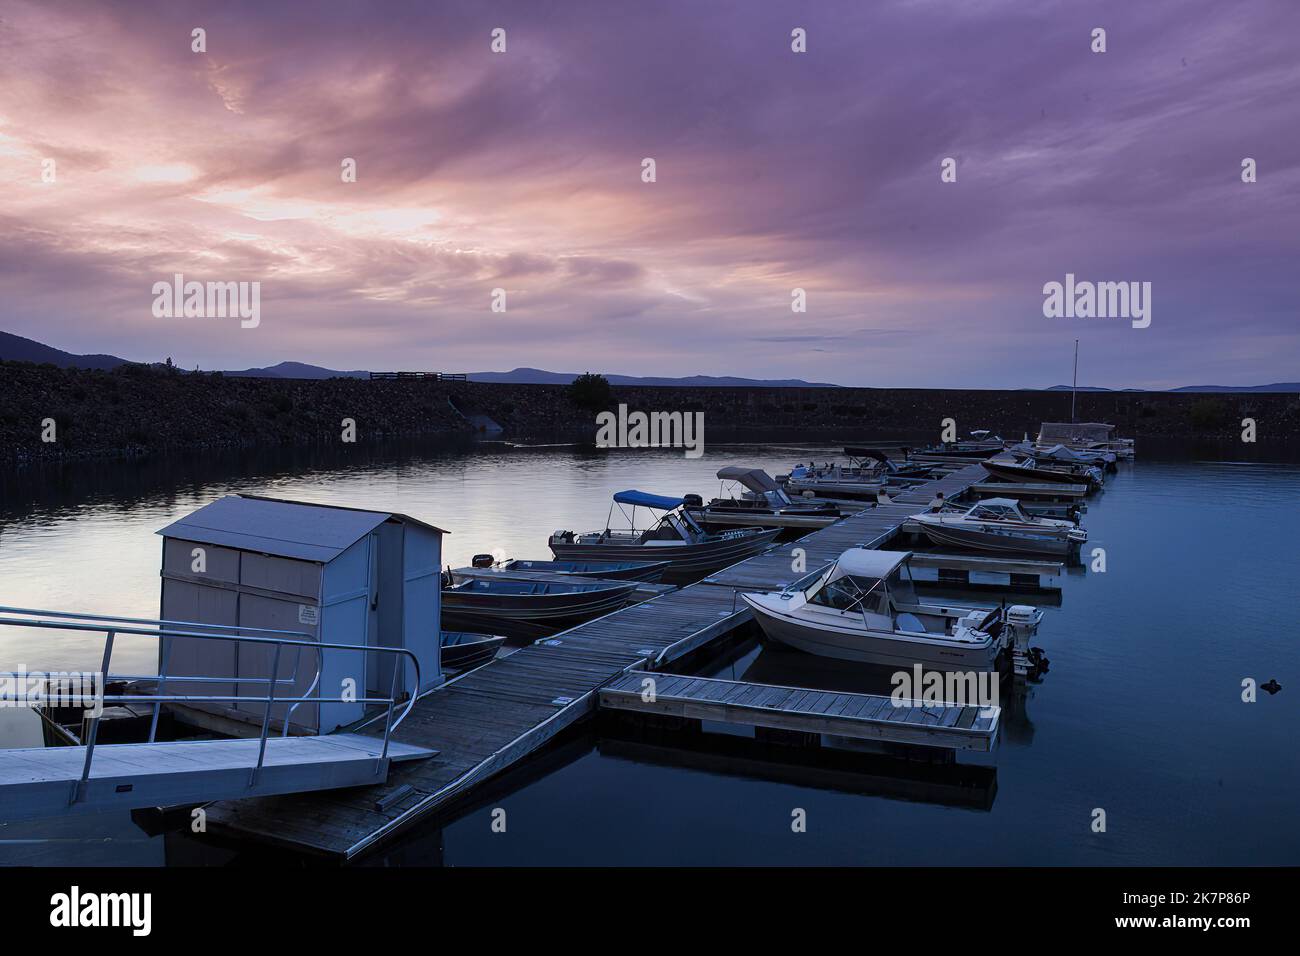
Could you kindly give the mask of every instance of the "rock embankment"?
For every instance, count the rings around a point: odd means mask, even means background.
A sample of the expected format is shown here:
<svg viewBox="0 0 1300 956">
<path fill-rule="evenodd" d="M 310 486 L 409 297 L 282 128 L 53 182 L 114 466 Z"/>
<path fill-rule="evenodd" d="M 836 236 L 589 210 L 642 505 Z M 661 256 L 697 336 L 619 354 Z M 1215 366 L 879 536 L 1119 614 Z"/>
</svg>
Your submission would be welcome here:
<svg viewBox="0 0 1300 956">
<path fill-rule="evenodd" d="M 355 441 L 466 433 L 473 429 L 466 416 L 485 415 L 504 427 L 503 438 L 520 442 L 562 435 L 590 439 L 595 435 L 595 411 L 575 405 L 566 386 L 422 381 L 252 379 L 128 365 L 111 372 L 0 362 L 0 462 L 11 462 L 342 441 L 347 418 L 355 422 Z M 767 437 L 794 432 L 808 438 L 864 439 L 938 433 L 944 418 L 955 418 L 960 434 L 985 426 L 1012 438 L 1035 433 L 1040 422 L 1069 418 L 1069 394 L 1060 392 L 897 389 L 615 387 L 610 401 L 635 411 L 704 412 L 706 433 Z M 1239 437 L 1242 418 L 1255 418 L 1261 441 L 1300 437 L 1300 397 L 1292 394 L 1231 393 L 1214 394 L 1119 392 L 1079 394 L 1078 418 L 1115 423 L 1123 436 Z M 55 441 L 45 442 L 51 419 Z"/>
</svg>

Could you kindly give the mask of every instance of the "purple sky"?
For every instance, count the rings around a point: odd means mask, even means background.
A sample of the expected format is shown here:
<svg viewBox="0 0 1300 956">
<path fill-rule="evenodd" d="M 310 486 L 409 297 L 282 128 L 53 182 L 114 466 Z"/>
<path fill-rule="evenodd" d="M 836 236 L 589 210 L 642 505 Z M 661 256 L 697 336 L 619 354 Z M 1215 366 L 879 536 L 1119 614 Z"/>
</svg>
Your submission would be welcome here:
<svg viewBox="0 0 1300 956">
<path fill-rule="evenodd" d="M 1081 338 L 1080 383 L 1120 387 L 1300 380 L 1296 279 L 1300 266 L 1300 3 L 1205 0 L 1100 2 L 689 0 L 558 2 L 71 3 L 6 0 L 0 18 L 0 328 L 69 350 L 234 369 L 292 359 L 340 368 L 474 371 L 528 365 L 564 371 L 788 377 L 870 386 L 1032 387 L 1068 383 L 1074 338 Z M 261 325 L 253 330 L 224 318 L 154 318 L 152 285 L 178 272 L 193 280 L 261 282 Z M 1152 282 L 1152 323 L 1043 317 L 1043 285 L 1071 272 L 1081 280 Z M 808 53 L 790 51 L 792 28 L 807 29 Z M 790 311 L 793 287 L 807 289 L 808 313 Z M 1107 29 L 1107 53 L 1090 52 L 1092 28 Z M 957 159 L 957 183 L 940 182 L 943 157 Z M 1258 183 L 1241 182 L 1242 158 L 1258 161 Z M 207 30 L 207 53 L 190 52 L 192 28 Z M 507 313 L 489 311 L 494 287 L 507 290 Z M 641 182 L 642 158 L 656 159 L 658 182 Z M 357 183 L 340 181 L 343 158 L 357 160 Z M 494 27 L 506 29 L 506 53 L 489 50 Z M 56 182 L 42 182 L 42 160 L 55 159 Z"/>
</svg>

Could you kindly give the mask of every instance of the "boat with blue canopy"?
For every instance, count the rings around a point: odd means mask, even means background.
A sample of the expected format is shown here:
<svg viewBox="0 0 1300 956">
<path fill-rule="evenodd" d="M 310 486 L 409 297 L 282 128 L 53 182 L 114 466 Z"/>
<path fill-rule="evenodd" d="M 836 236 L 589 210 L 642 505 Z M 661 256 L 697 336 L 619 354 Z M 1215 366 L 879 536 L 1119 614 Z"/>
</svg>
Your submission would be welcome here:
<svg viewBox="0 0 1300 956">
<path fill-rule="evenodd" d="M 562 530 L 553 532 L 548 545 L 558 561 L 665 561 L 669 564 L 661 579 L 666 583 L 681 584 L 696 581 L 710 573 L 755 555 L 766 549 L 780 533 L 781 528 L 750 528 L 715 532 L 705 531 L 687 509 L 688 502 L 700 502 L 698 496 L 674 497 L 653 494 L 637 490 L 628 490 L 615 493 L 605 529 L 584 533 Z M 660 512 L 660 517 L 644 529 L 637 529 L 637 508 Z M 627 521 L 627 528 L 612 529 L 615 507 Z"/>
</svg>

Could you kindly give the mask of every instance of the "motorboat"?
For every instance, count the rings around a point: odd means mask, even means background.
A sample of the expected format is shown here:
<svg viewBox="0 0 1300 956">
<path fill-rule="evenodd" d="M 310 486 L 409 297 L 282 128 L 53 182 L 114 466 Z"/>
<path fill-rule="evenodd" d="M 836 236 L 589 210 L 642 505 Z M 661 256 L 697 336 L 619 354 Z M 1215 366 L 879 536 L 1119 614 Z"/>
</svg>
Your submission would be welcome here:
<svg viewBox="0 0 1300 956">
<path fill-rule="evenodd" d="M 921 449 L 916 456 L 919 460 L 934 459 L 969 459 L 974 460 L 986 458 L 1003 450 L 1006 444 L 1005 440 L 986 429 L 971 430 L 968 439 L 941 443 Z"/>
<path fill-rule="evenodd" d="M 809 495 L 840 499 L 855 499 L 874 500 L 882 490 L 888 487 L 888 480 L 871 474 L 865 475 L 858 471 L 833 462 L 822 466 L 812 466 L 796 465 L 786 478 L 784 486 L 788 493 Z"/>
<path fill-rule="evenodd" d="M 1087 532 L 1070 521 L 1028 515 L 1017 500 L 1006 498 L 988 498 L 965 509 L 942 510 L 914 515 L 910 520 L 936 545 L 951 545 L 988 551 L 1067 555 L 1087 540 Z"/>
<path fill-rule="evenodd" d="M 934 464 L 905 461 L 900 462 L 889 457 L 883 449 L 861 446 L 846 446 L 843 451 L 853 462 L 872 469 L 883 476 L 897 478 L 924 479 L 934 470 Z M 899 449 L 906 455 L 909 449 L 900 445 Z M 873 461 L 875 465 L 867 465 L 868 461 Z"/>
<path fill-rule="evenodd" d="M 858 548 L 844 552 L 832 565 L 808 575 L 779 592 L 742 593 L 765 637 L 806 652 L 830 658 L 903 669 L 915 666 L 947 671 L 982 671 L 1035 666 L 1042 653 L 1028 646 L 1041 621 L 1043 612 L 1029 606 L 983 608 L 919 603 L 908 566 L 911 553 Z"/>
<path fill-rule="evenodd" d="M 502 644 L 507 640 L 506 636 L 462 631 L 440 631 L 440 644 L 441 664 L 444 670 L 463 671 L 480 666 L 493 658 Z"/>
<path fill-rule="evenodd" d="M 721 494 L 706 504 L 694 505 L 690 495 L 686 497 L 688 512 L 703 526 L 731 527 L 756 525 L 766 521 L 785 527 L 821 527 L 841 517 L 844 512 L 836 502 L 808 499 L 794 500 L 780 484 L 763 469 L 727 465 L 716 473 L 724 485 L 723 491 L 731 491 L 725 496 Z"/>
<path fill-rule="evenodd" d="M 1058 460 L 1041 460 L 1025 452 L 1010 453 L 981 462 L 982 466 L 992 477 L 1011 482 L 1085 484 L 1094 490 L 1101 487 L 1104 481 L 1104 474 L 1098 466 L 1079 463 L 1070 463 Z"/>
<path fill-rule="evenodd" d="M 443 574 L 442 603 L 442 621 L 453 628 L 480 631 L 485 628 L 512 636 L 534 637 L 575 625 L 623 607 L 637 586 L 635 581 L 580 580 L 571 578 L 527 576 L 510 577 L 460 576 L 450 571 Z"/>
<path fill-rule="evenodd" d="M 1060 463 L 1085 466 L 1093 466 L 1106 470 L 1115 470 L 1118 456 L 1113 452 L 1102 450 L 1078 449 L 1058 443 L 1050 446 L 1033 446 L 1031 454 L 1041 462 Z"/>
<path fill-rule="evenodd" d="M 657 583 L 669 565 L 668 561 L 576 561 L 512 559 L 497 562 L 492 554 L 474 555 L 471 569 L 461 569 L 462 572 L 478 569 L 492 569 L 507 577 L 528 574 L 567 575 L 582 578 L 596 578 L 604 580 L 635 581 L 645 583 Z"/>
<path fill-rule="evenodd" d="M 762 552 L 773 542 L 782 528 L 749 528 L 714 532 L 705 530 L 688 511 L 686 498 L 656 495 L 636 490 L 615 493 L 605 530 L 582 533 L 559 529 L 550 536 L 549 547 L 557 560 L 633 562 L 665 561 L 669 564 L 662 577 L 664 583 L 681 584 L 696 581 L 710 573 Z M 662 515 L 644 531 L 636 528 L 636 508 L 645 508 Z M 629 527 L 624 529 L 609 528 L 616 505 L 627 520 Z M 624 506 L 632 509 L 629 515 Z"/>
<path fill-rule="evenodd" d="M 920 482 L 934 466 L 930 464 L 912 464 L 901 466 L 890 460 L 881 450 L 852 448 L 845 451 L 851 455 L 849 464 L 835 463 L 796 465 L 784 479 L 784 487 L 788 493 L 819 496 L 834 499 L 864 499 L 875 500 L 880 492 L 888 489 L 906 487 Z"/>
</svg>

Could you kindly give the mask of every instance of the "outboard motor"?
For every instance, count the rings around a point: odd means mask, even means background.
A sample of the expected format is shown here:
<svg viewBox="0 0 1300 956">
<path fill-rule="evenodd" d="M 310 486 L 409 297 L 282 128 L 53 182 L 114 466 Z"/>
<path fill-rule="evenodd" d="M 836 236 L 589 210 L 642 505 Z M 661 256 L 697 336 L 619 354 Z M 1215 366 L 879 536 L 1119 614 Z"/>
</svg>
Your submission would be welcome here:
<svg viewBox="0 0 1300 956">
<path fill-rule="evenodd" d="M 1034 607 L 1025 605 L 1013 605 L 1005 610 L 1005 625 L 1010 633 L 1015 676 L 1036 676 L 1040 671 L 1045 670 L 1045 660 L 1040 649 L 1031 647 L 1030 642 L 1037 632 L 1043 616 L 1042 611 Z"/>
<path fill-rule="evenodd" d="M 686 507 L 691 508 L 699 508 L 703 506 L 703 501 L 701 496 L 697 494 L 687 494 L 682 496 Z"/>
<path fill-rule="evenodd" d="M 472 557 L 471 563 L 472 567 L 481 569 L 490 568 L 495 564 L 495 557 L 491 554 L 477 554 Z"/>
</svg>

